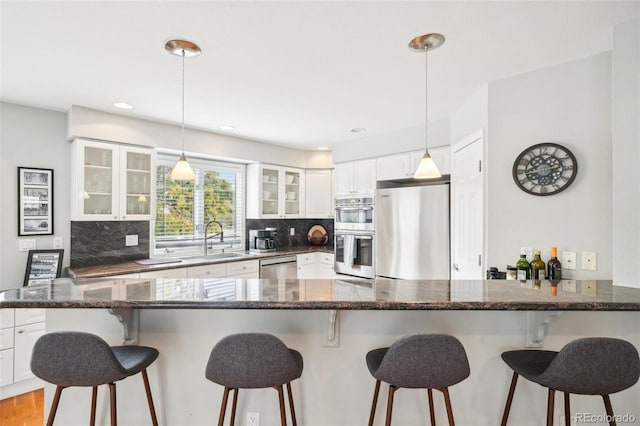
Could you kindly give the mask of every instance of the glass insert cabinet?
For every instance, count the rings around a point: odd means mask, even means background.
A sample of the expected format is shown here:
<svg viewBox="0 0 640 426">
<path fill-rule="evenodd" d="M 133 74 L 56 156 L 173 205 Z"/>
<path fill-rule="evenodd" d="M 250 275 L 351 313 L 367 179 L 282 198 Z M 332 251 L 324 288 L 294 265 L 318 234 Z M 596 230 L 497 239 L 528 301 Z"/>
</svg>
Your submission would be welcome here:
<svg viewBox="0 0 640 426">
<path fill-rule="evenodd" d="M 249 218 L 292 218 L 304 216 L 305 194 L 305 177 L 304 170 L 263 164 L 250 164 L 247 168 L 247 213 Z"/>
<path fill-rule="evenodd" d="M 76 139 L 72 144 L 72 220 L 151 220 L 155 210 L 154 205 L 155 195 L 155 157 L 153 149 L 104 142 Z"/>
</svg>

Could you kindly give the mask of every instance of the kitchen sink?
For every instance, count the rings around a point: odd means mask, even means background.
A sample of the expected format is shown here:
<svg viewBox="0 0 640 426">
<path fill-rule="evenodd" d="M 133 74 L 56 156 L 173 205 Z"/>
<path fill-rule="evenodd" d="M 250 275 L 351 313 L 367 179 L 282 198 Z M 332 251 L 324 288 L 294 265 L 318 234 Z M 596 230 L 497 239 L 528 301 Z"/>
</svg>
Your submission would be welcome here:
<svg viewBox="0 0 640 426">
<path fill-rule="evenodd" d="M 250 257 L 251 255 L 246 254 L 242 253 L 232 252 L 226 253 L 218 253 L 206 255 L 187 258 L 184 260 L 189 261 L 207 261 L 224 260 L 234 258 L 239 258 Z"/>
</svg>

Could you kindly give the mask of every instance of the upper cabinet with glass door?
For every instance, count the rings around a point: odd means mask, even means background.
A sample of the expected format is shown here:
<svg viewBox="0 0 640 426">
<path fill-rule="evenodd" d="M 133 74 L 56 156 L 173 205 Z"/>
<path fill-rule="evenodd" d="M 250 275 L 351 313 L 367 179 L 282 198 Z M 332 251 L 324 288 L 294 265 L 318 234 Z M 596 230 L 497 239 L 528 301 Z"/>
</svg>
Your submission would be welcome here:
<svg viewBox="0 0 640 426">
<path fill-rule="evenodd" d="M 259 164 L 250 164 L 247 168 L 247 214 L 249 218 L 289 218 L 304 217 L 304 170 L 284 167 Z"/>
<path fill-rule="evenodd" d="M 71 220 L 150 220 L 154 211 L 155 179 L 155 156 L 152 149 L 77 139 L 72 143 L 72 175 Z"/>
</svg>

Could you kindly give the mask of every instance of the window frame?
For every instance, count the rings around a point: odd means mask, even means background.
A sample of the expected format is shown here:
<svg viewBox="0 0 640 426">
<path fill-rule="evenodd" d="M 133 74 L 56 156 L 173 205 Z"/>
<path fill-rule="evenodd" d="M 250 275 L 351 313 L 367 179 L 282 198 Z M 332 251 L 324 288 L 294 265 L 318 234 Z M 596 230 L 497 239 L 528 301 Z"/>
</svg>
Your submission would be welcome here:
<svg viewBox="0 0 640 426">
<path fill-rule="evenodd" d="M 246 198 L 247 168 L 245 163 L 222 160 L 203 156 L 189 155 L 188 160 L 191 166 L 196 170 L 212 171 L 226 173 L 237 173 L 236 186 L 241 186 L 235 190 L 236 199 L 234 217 L 235 217 L 236 233 L 231 243 L 220 244 L 220 250 L 224 249 L 230 251 L 245 251 L 246 217 Z M 204 227 L 203 212 L 199 215 L 202 223 L 198 222 L 198 215 L 194 215 L 194 235 L 192 244 L 186 243 L 165 247 L 158 247 L 158 241 L 156 240 L 155 227 L 157 219 L 154 213 L 154 218 L 150 223 L 150 250 L 153 257 L 186 257 L 203 255 L 203 234 L 204 230 L 199 227 Z M 156 169 L 161 166 L 173 167 L 179 157 L 179 153 L 158 151 Z M 156 209 L 163 204 L 156 199 Z M 194 205 L 197 198 L 194 190 Z M 212 252 L 218 251 L 214 246 Z M 199 188 L 200 192 L 203 193 L 203 188 Z M 156 186 L 156 198 L 158 189 Z"/>
</svg>

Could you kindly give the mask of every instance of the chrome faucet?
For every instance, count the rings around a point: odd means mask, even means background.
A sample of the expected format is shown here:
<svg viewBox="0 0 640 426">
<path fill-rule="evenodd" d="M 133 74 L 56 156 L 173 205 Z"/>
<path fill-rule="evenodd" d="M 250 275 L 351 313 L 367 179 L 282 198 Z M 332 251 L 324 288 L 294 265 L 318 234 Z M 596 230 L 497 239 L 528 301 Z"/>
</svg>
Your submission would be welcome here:
<svg viewBox="0 0 640 426">
<path fill-rule="evenodd" d="M 224 241 L 223 226 L 220 222 L 215 220 L 211 220 L 205 225 L 204 234 L 204 247 L 203 252 L 206 257 L 208 253 L 208 239 L 215 236 L 219 235 L 220 237 L 220 242 L 223 243 Z M 215 234 L 209 237 L 207 233 L 209 226 L 213 223 L 217 224 L 220 228 L 220 230 L 219 234 Z"/>
</svg>

